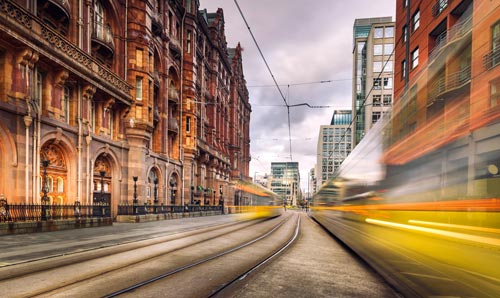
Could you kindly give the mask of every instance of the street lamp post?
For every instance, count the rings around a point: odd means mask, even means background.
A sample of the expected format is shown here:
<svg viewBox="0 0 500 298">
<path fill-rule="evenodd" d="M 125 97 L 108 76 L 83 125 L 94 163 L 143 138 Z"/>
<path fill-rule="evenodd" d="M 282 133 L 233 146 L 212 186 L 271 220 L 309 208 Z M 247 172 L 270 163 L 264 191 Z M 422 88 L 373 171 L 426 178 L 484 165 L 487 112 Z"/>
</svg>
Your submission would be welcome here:
<svg viewBox="0 0 500 298">
<path fill-rule="evenodd" d="M 44 160 L 42 161 L 43 173 L 43 185 L 42 189 L 43 193 L 43 196 L 41 200 L 42 206 L 42 210 L 41 219 L 42 221 L 47 220 L 47 210 L 49 202 L 49 199 L 47 195 L 48 190 L 47 179 L 47 168 L 49 165 L 49 160 Z"/>
<path fill-rule="evenodd" d="M 171 205 L 175 205 L 175 191 L 174 186 L 175 188 L 176 184 L 174 180 L 170 180 L 171 192 Z"/>
<path fill-rule="evenodd" d="M 220 196 L 219 205 L 220 205 L 222 209 L 222 213 L 224 214 L 224 207 L 223 192 L 221 188 L 220 190 Z"/>
<path fill-rule="evenodd" d="M 133 213 L 136 214 L 136 205 L 138 204 L 137 195 L 137 182 L 138 178 L 137 176 L 133 176 L 134 186 L 133 203 Z"/>
<path fill-rule="evenodd" d="M 101 213 L 101 217 L 104 217 L 105 215 L 104 193 L 103 195 L 104 188 L 104 179 L 105 171 L 100 171 L 100 182 L 101 186 L 100 193 L 100 202 L 102 209 L 101 207 L 102 212 Z"/>
<path fill-rule="evenodd" d="M 216 191 L 214 189 L 213 192 L 213 204 L 211 205 L 215 206 L 215 195 Z"/>
<path fill-rule="evenodd" d="M 154 202 L 155 208 L 154 206 L 154 211 L 155 215 L 157 213 L 158 197 L 158 180 L 156 177 L 154 180 Z"/>
<path fill-rule="evenodd" d="M 206 188 L 204 188 L 204 205 L 207 205 L 207 200 L 206 195 L 208 194 L 206 194 L 208 189 Z"/>
<path fill-rule="evenodd" d="M 194 186 L 191 186 L 191 205 L 195 204 L 194 203 Z"/>
</svg>

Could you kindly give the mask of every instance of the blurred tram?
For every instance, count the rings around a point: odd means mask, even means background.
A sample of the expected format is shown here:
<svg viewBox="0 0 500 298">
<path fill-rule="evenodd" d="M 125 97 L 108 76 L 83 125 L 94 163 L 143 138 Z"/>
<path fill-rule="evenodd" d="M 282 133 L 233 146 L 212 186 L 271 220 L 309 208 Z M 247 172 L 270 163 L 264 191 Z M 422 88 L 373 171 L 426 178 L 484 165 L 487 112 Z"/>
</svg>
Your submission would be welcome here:
<svg viewBox="0 0 500 298">
<path fill-rule="evenodd" d="M 479 74 L 470 86 L 479 86 L 477 91 L 465 89 L 464 97 L 454 92 L 452 101 L 431 103 L 442 106 L 442 113 L 430 113 L 435 107 L 417 104 L 409 98 L 427 94 L 426 82 L 413 82 L 409 89 L 394 106 L 390 114 L 379 120 L 341 165 L 333 178 L 323 184 L 313 198 L 311 216 L 368 263 L 405 297 L 500 297 L 500 104 L 482 104 L 490 102 L 490 95 L 483 92 L 489 86 L 487 81 L 480 81 Z M 418 120 L 409 129 L 407 125 L 414 117 Z M 500 78 L 500 66 L 495 72 Z"/>
<path fill-rule="evenodd" d="M 388 139 L 394 118 L 387 117 L 377 123 L 343 163 L 335 177 L 326 182 L 314 196 L 311 210 L 313 218 L 365 260 L 405 297 L 500 297 L 500 176 L 498 170 L 500 159 L 500 109 L 490 122 L 470 132 L 466 130 L 462 135 L 447 143 L 438 138 L 433 141 L 443 145 L 427 150 L 406 140 L 393 141 Z M 422 153 L 413 159 L 409 158 L 400 163 L 394 163 L 395 151 L 394 146 L 399 146 L 400 154 L 412 151 Z"/>
<path fill-rule="evenodd" d="M 252 219 L 280 216 L 283 210 L 282 204 L 283 200 L 279 195 L 264 187 L 257 184 L 241 180 L 237 182 L 233 209 L 234 209 L 236 213 L 241 213 L 245 218 Z"/>
</svg>

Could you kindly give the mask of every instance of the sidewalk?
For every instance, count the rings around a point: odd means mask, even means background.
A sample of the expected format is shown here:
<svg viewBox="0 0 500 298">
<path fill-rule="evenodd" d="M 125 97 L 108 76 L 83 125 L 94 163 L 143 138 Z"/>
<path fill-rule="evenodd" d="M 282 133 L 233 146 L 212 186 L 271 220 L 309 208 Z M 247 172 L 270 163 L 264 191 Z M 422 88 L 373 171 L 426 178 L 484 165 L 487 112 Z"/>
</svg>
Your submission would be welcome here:
<svg viewBox="0 0 500 298">
<path fill-rule="evenodd" d="M 20 262 L 57 255 L 72 253 L 93 248 L 110 246 L 123 243 L 173 234 L 218 225 L 234 222 L 241 220 L 240 214 L 231 214 L 229 215 L 223 215 L 200 217 L 194 217 L 150 222 L 138 223 L 113 223 L 113 226 L 109 226 L 93 228 L 88 228 L 40 233 L 0 236 L 0 267 L 9 265 Z"/>
</svg>

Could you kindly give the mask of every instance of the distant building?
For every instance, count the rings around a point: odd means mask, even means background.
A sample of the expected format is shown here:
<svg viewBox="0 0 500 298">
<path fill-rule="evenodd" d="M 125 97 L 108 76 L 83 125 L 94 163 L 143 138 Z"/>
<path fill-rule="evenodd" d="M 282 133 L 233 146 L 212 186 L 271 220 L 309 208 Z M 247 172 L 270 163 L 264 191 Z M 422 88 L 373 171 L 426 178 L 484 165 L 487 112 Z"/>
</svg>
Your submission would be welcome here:
<svg viewBox="0 0 500 298">
<path fill-rule="evenodd" d="M 298 201 L 300 198 L 300 181 L 299 166 L 298 162 L 271 162 L 271 176 L 268 182 L 269 188 L 274 192 L 279 195 L 285 200 L 288 205 L 296 206 Z"/>
<path fill-rule="evenodd" d="M 312 198 L 312 196 L 317 190 L 317 185 L 316 168 L 316 164 L 315 167 L 310 169 L 309 173 L 308 188 L 307 192 L 308 192 L 307 198 Z"/>
<path fill-rule="evenodd" d="M 268 185 L 268 179 L 269 177 L 267 173 L 266 174 L 260 175 L 255 174 L 253 179 L 253 183 L 262 185 L 263 187 L 267 187 Z"/>
<path fill-rule="evenodd" d="M 318 140 L 317 154 L 316 173 L 317 173 L 316 182 L 318 188 L 328 179 L 333 177 L 334 173 L 352 150 L 352 136 L 350 127 L 352 120 L 352 115 L 351 110 L 335 110 L 330 125 L 321 125 Z"/>
<path fill-rule="evenodd" d="M 394 47 L 394 24 L 391 17 L 383 17 L 379 18 L 370 18 L 356 19 L 354 23 L 353 32 L 353 74 L 352 111 L 354 122 L 352 127 L 353 137 L 353 148 L 358 144 L 366 133 L 378 119 L 391 108 L 393 99 L 393 66 L 394 57 L 393 53 Z"/>
</svg>

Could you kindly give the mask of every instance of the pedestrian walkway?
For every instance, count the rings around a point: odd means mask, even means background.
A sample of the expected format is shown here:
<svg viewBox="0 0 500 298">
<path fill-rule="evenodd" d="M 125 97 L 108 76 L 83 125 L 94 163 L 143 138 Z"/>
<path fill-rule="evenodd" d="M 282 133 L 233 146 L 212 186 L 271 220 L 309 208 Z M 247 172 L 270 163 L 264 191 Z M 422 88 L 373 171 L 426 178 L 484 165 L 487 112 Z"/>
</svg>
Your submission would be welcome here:
<svg viewBox="0 0 500 298">
<path fill-rule="evenodd" d="M 94 248 L 103 247 L 161 236 L 171 235 L 177 233 L 229 223 L 241 220 L 241 216 L 237 214 L 231 214 L 229 215 L 222 215 L 202 217 L 194 217 L 151 222 L 137 223 L 115 223 L 111 226 L 92 228 L 88 228 L 40 233 L 0 236 L 0 267 L 9 265 L 14 263 L 25 262 L 30 260 L 71 253 Z"/>
</svg>

